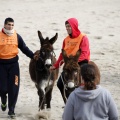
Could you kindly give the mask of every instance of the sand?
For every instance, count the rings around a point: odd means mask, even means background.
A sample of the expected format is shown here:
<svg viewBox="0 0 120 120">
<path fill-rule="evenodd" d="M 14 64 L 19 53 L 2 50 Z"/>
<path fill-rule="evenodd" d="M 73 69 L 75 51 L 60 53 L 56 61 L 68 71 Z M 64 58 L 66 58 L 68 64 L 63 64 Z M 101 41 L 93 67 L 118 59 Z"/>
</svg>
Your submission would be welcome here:
<svg viewBox="0 0 120 120">
<path fill-rule="evenodd" d="M 79 27 L 82 32 L 86 33 L 89 39 L 91 52 L 91 60 L 95 62 L 98 66 L 101 72 L 101 85 L 110 91 L 113 97 L 118 108 L 119 116 L 120 114 L 120 56 L 120 14 L 120 0 L 61 0 L 0 0 L 0 26 L 2 30 L 4 19 L 8 17 L 12 17 L 15 21 L 15 27 L 16 31 L 20 34 L 29 48 L 34 52 L 40 48 L 40 44 L 37 32 L 39 30 L 42 32 L 44 37 L 50 37 L 50 38 L 54 36 L 57 31 L 58 35 L 58 38 L 54 46 L 57 59 L 61 50 L 62 44 L 63 39 L 66 37 L 67 33 L 65 28 L 64 23 L 68 18 L 74 17 L 78 19 L 79 23 Z M 21 82 L 18 100 L 16 106 L 15 113 L 16 111 L 17 120 L 35 120 L 35 116 L 38 112 L 38 98 L 37 91 L 33 82 L 31 81 L 28 68 L 30 59 L 20 51 L 19 54 L 19 61 L 21 73 Z M 51 112 L 51 116 L 50 120 L 61 120 L 62 118 L 63 108 L 64 104 L 60 93 L 55 83 L 51 104 L 52 104 Z M 7 120 L 8 109 L 4 112 L 0 111 L 0 120 Z M 62 69 L 60 67 L 60 72 Z"/>
</svg>

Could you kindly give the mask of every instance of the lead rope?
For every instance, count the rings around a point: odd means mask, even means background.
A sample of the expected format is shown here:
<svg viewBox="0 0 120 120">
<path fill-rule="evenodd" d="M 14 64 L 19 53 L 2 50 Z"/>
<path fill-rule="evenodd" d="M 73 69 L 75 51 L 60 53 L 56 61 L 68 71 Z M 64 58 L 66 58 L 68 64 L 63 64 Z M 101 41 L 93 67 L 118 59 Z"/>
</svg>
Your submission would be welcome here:
<svg viewBox="0 0 120 120">
<path fill-rule="evenodd" d="M 61 77 L 63 84 L 64 87 L 63 91 L 63 95 L 66 101 L 67 101 L 66 92 L 65 94 L 66 85 L 64 83 L 63 78 L 61 73 Z"/>
<path fill-rule="evenodd" d="M 48 91 L 49 81 L 50 83 L 51 71 L 50 74 L 47 85 L 45 94 L 41 103 L 40 108 L 39 106 L 39 111 L 40 111 L 44 101 L 46 94 Z"/>
<path fill-rule="evenodd" d="M 63 96 L 67 102 L 66 92 L 65 94 L 65 92 L 66 86 L 63 79 L 62 75 L 62 71 L 60 77 L 61 77 L 64 88 L 63 91 Z M 59 64 L 59 68 L 60 70 L 60 65 L 62 61 L 63 63 L 63 60 L 61 60 Z"/>
</svg>

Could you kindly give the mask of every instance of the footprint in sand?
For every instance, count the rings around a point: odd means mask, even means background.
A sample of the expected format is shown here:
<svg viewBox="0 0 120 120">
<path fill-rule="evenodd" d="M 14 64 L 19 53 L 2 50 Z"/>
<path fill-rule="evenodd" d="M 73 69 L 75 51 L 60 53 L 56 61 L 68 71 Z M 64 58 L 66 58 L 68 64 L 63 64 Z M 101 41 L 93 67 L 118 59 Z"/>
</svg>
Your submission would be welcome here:
<svg viewBox="0 0 120 120">
<path fill-rule="evenodd" d="M 102 39 L 102 36 L 94 36 L 95 39 Z"/>
</svg>

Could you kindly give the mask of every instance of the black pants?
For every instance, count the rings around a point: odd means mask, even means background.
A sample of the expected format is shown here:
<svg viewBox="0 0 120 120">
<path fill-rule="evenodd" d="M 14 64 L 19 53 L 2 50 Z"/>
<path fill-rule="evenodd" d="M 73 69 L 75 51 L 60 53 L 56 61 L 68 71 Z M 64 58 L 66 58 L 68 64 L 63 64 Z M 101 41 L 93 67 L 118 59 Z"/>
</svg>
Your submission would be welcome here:
<svg viewBox="0 0 120 120">
<path fill-rule="evenodd" d="M 63 83 L 61 77 L 62 76 L 60 76 L 57 82 L 57 86 L 59 89 L 61 93 L 62 96 L 64 85 L 63 87 Z M 88 62 L 88 60 L 85 60 L 77 63 L 80 65 L 81 68 L 81 65 L 89 63 Z M 62 73 L 61 72 L 61 74 L 62 74 Z"/>
<path fill-rule="evenodd" d="M 14 111 L 14 110 L 17 100 L 19 89 L 20 80 L 19 73 L 20 75 L 19 70 L 19 66 L 18 62 L 14 62 L 16 63 L 8 64 L 1 64 L 0 62 L 0 95 L 1 97 L 5 97 L 8 92 L 8 105 L 9 111 Z"/>
</svg>

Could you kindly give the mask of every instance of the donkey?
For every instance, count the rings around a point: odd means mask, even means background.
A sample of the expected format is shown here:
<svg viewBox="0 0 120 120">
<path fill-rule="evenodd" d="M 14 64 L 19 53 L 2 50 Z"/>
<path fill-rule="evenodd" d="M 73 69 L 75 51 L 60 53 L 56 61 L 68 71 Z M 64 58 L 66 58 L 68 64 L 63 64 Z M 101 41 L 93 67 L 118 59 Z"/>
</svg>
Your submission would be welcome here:
<svg viewBox="0 0 120 120">
<path fill-rule="evenodd" d="M 62 95 L 64 101 L 66 104 L 67 99 L 72 91 L 76 88 L 80 86 L 81 84 L 81 80 L 80 65 L 78 64 L 78 60 L 81 52 L 82 51 L 78 50 L 75 56 L 72 56 L 72 55 L 68 57 L 65 51 L 66 50 L 62 50 L 62 54 L 64 61 L 63 71 L 61 75 L 64 87 L 64 88 L 63 92 L 64 91 Z M 97 72 L 96 84 L 99 84 L 100 82 L 100 72 L 97 66 L 94 62 L 90 61 L 87 63 L 90 64 L 94 65 Z"/>
<path fill-rule="evenodd" d="M 39 110 L 41 110 L 45 108 L 45 104 L 46 106 L 46 108 L 51 108 L 51 104 L 50 104 L 52 96 L 52 92 L 55 80 L 56 80 L 58 76 L 58 71 L 59 73 L 58 69 L 53 71 L 51 71 L 49 70 L 50 66 L 56 62 L 55 54 L 54 52 L 53 45 L 57 39 L 58 35 L 58 33 L 56 33 L 56 35 L 50 39 L 47 36 L 46 39 L 44 39 L 41 32 L 39 31 L 38 30 L 38 35 L 40 40 L 40 44 L 41 44 L 40 50 L 37 50 L 34 54 L 35 58 L 33 59 L 31 59 L 29 66 L 29 70 L 30 76 L 33 82 L 34 82 L 38 92 L 39 98 Z"/>
</svg>

